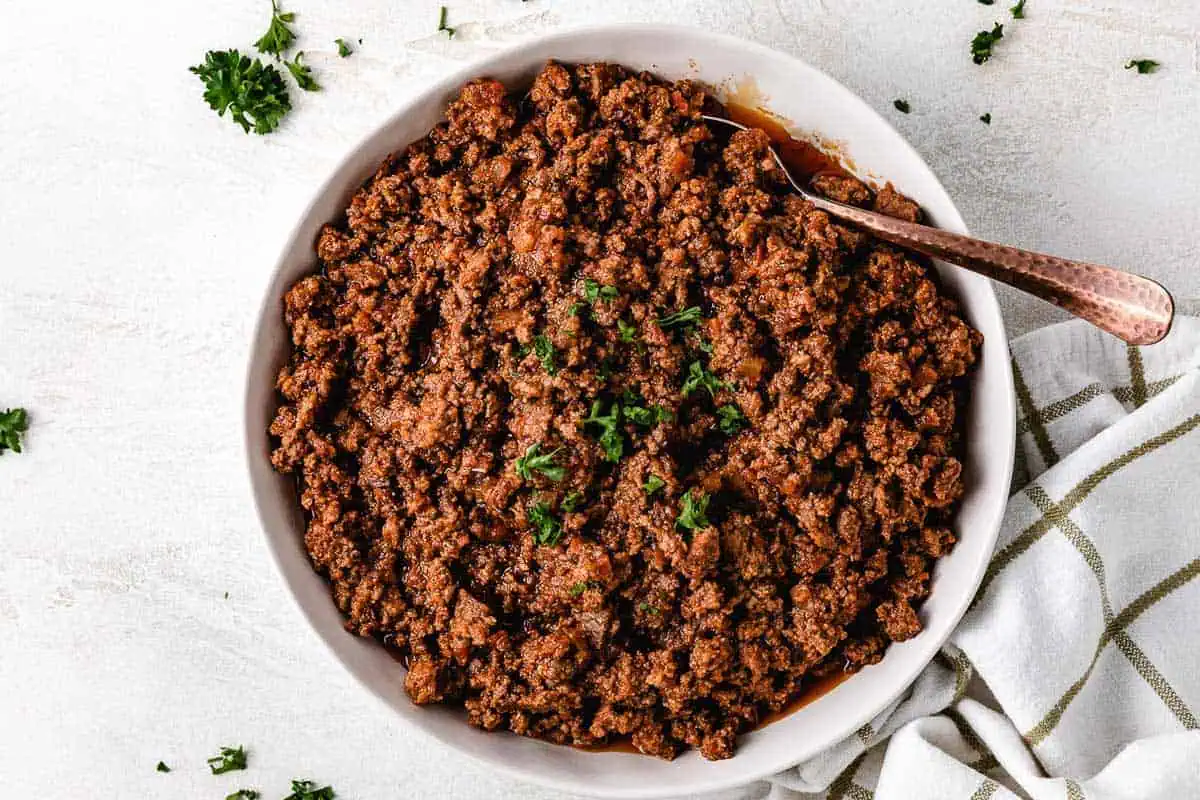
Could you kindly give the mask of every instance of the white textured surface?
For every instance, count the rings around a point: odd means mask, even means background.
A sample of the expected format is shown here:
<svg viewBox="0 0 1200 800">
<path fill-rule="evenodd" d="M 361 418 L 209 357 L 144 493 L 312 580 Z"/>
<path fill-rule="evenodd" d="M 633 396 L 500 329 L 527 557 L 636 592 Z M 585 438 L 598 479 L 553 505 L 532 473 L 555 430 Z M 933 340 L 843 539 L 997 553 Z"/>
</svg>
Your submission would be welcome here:
<svg viewBox="0 0 1200 800">
<path fill-rule="evenodd" d="M 312 190 L 346 149 L 432 76 L 495 46 L 565 24 L 622 20 L 667 20 L 735 33 L 792 52 L 839 78 L 882 110 L 904 96 L 914 111 L 892 118 L 938 172 L 976 233 L 1011 243 L 1136 268 L 1186 296 L 1200 295 L 1200 8 L 1185 0 L 1028 0 L 1028 20 L 1008 22 L 994 62 L 976 68 L 965 53 L 973 32 L 1007 16 L 1007 0 L 988 8 L 966 0 L 660 0 L 452 0 L 449 21 L 460 29 L 452 42 L 434 33 L 438 4 L 424 0 L 294 0 L 302 44 L 326 91 L 303 97 L 282 131 L 268 138 L 247 137 L 202 105 L 198 81 L 185 70 L 209 48 L 250 45 L 264 26 L 266 2 L 231 0 L 99 3 L 6 1 L 0 15 L 10 40 L 0 52 L 0 403 L 29 407 L 34 421 L 26 454 L 0 457 L 0 777 L 10 794 L 46 797 L 219 797 L 244 784 L 281 798 L 291 776 L 328 780 L 346 797 L 544 798 L 551 795 L 501 779 L 397 724 L 351 683 L 290 606 L 267 558 L 244 483 L 237 424 L 245 347 L 262 287 L 281 241 Z M 251 770 L 218 778 L 207 775 L 202 761 L 224 743 L 251 747 Z M 1053 310 L 1003 291 L 1013 334 L 1058 318 Z M 1157 76 L 1137 76 L 1120 68 L 1129 57 L 1154 57 L 1165 65 Z M 365 40 L 358 53 L 342 61 L 331 50 L 335 36 Z M 169 776 L 153 772 L 159 758 L 176 768 Z"/>
</svg>

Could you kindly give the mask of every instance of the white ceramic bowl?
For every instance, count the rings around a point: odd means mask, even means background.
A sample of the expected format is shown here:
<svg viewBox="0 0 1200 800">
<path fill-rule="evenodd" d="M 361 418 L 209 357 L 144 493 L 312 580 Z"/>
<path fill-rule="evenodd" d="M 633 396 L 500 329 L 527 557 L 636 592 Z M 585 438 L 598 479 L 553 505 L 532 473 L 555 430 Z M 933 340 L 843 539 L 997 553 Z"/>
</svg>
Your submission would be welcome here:
<svg viewBox="0 0 1200 800">
<path fill-rule="evenodd" d="M 514 86 L 528 81 L 548 58 L 577 62 L 604 60 L 651 71 L 668 78 L 697 78 L 717 86 L 751 78 L 766 106 L 798 126 L 836 144 L 861 175 L 883 176 L 921 204 L 938 226 L 965 233 L 964 223 L 941 184 L 920 157 L 891 126 L 845 87 L 802 61 L 747 41 L 686 28 L 661 25 L 621 25 L 558 33 L 497 53 L 438 82 L 411 101 L 350 152 L 317 193 L 285 245 L 263 302 L 251 349 L 245 401 L 245 433 L 250 476 L 261 522 L 281 574 L 307 619 L 346 668 L 395 713 L 454 748 L 511 775 L 563 791 L 616 798 L 648 798 L 706 792 L 739 785 L 792 766 L 850 734 L 902 693 L 933 657 L 969 605 L 992 551 L 1009 486 L 1014 446 L 1014 399 L 1006 338 L 997 302 L 987 280 L 962 270 L 939 266 L 945 286 L 962 300 L 970 323 L 985 334 L 982 360 L 974 382 L 967 423 L 969 486 L 956 526 L 961 541 L 936 567 L 931 595 L 920 608 L 925 630 L 912 640 L 892 646 L 881 663 L 861 671 L 829 693 L 780 721 L 741 737 L 734 758 L 709 763 L 692 750 L 669 762 L 624 752 L 588 752 L 503 733 L 486 733 L 468 726 L 460 710 L 414 706 L 403 691 L 402 667 L 374 642 L 347 634 L 323 579 L 312 571 L 303 546 L 303 524 L 292 483 L 270 469 L 267 429 L 276 405 L 274 381 L 287 356 L 288 338 L 281 316 L 281 299 L 290 284 L 315 268 L 313 245 L 321 225 L 339 217 L 354 192 L 386 156 L 425 134 L 439 119 L 450 96 L 469 78 L 487 75 Z"/>
</svg>

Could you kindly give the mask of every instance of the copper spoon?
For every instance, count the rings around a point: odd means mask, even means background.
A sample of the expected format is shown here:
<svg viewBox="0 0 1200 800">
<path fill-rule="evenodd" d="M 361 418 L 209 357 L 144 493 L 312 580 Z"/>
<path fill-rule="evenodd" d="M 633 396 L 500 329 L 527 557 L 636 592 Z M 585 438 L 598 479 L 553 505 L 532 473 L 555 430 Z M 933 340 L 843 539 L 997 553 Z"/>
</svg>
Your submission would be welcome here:
<svg viewBox="0 0 1200 800">
<path fill-rule="evenodd" d="M 816 195 L 798 183 L 772 147 L 772 155 L 794 190 L 819 209 L 841 220 L 851 223 L 890 243 L 934 257 L 1015 287 L 1056 305 L 1131 344 L 1144 345 L 1157 343 L 1168 334 L 1174 315 L 1174 301 L 1166 289 L 1153 280 L 1105 266 L 1069 260 L 984 241 L 854 207 Z M 746 130 L 747 126 L 720 117 L 704 115 L 705 120 Z"/>
</svg>

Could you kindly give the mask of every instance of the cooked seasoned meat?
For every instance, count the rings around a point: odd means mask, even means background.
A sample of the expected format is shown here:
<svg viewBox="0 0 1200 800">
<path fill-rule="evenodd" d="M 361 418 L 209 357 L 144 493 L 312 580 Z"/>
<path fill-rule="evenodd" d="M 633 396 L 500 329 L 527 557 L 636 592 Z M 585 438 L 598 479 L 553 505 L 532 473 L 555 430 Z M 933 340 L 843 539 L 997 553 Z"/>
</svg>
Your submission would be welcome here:
<svg viewBox="0 0 1200 800">
<path fill-rule="evenodd" d="M 724 135 L 699 117 L 716 102 L 699 84 L 669 82 L 604 63 L 570 66 L 550 63 L 523 96 L 490 79 L 468 83 L 430 134 L 389 158 L 315 243 L 320 269 L 292 286 L 283 305 L 293 351 L 279 378 L 280 406 L 270 430 L 275 468 L 295 476 L 307 524 L 305 547 L 354 633 L 377 638 L 407 664 L 404 686 L 414 702 L 462 705 L 471 724 L 580 746 L 626 740 L 642 752 L 668 758 L 691 746 L 712 760 L 732 756 L 737 736 L 796 699 L 810 680 L 877 662 L 890 642 L 916 635 L 934 560 L 953 547 L 952 518 L 963 491 L 959 416 L 981 340 L 923 262 L 835 222 L 789 191 L 760 130 Z M 919 209 L 889 186 L 877 192 L 841 176 L 817 182 L 831 195 L 911 220 Z"/>
</svg>

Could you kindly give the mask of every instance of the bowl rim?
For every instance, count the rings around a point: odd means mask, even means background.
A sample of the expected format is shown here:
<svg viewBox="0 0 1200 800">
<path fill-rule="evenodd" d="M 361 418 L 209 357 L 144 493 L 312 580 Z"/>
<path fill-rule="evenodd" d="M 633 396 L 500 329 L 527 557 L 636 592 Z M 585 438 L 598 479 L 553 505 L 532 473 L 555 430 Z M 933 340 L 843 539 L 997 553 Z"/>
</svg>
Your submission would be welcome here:
<svg viewBox="0 0 1200 800">
<path fill-rule="evenodd" d="M 688 36 L 700 43 L 746 51 L 765 57 L 786 59 L 820 76 L 843 93 L 846 104 L 856 106 L 896 140 L 896 147 L 925 173 L 947 200 L 947 209 L 938 213 L 939 227 L 965 234 L 969 232 L 951 196 L 927 162 L 889 121 L 846 85 L 799 57 L 750 40 L 689 25 L 664 23 L 620 22 L 566 26 L 503 46 L 474 58 L 401 101 L 395 110 L 374 124 L 343 153 L 311 195 L 280 247 L 279 254 L 266 278 L 244 365 L 242 415 L 243 461 L 259 526 L 278 576 L 292 602 L 330 656 L 345 670 L 359 687 L 407 724 L 390 702 L 347 662 L 302 600 L 283 563 L 283 555 L 271 532 L 253 463 L 264 432 L 252 428 L 255 374 L 263 357 L 260 346 L 265 327 L 277 318 L 281 299 L 272 291 L 298 240 L 323 197 L 338 189 L 339 177 L 352 158 L 384 130 L 395 125 L 412 109 L 430 103 L 486 72 L 487 65 L 537 45 L 546 46 L 577 39 L 626 33 Z M 655 798 L 725 790 L 749 784 L 797 765 L 814 754 L 785 755 L 772 764 L 738 776 L 718 777 L 681 788 L 641 787 L 597 790 L 500 759 L 469 751 L 436 729 L 416 723 L 408 727 L 447 746 L 457 754 L 517 780 L 568 793 L 617 798 Z M 988 557 L 979 560 L 970 578 L 971 596 L 956 610 L 938 644 L 900 679 L 887 701 L 878 707 L 864 706 L 858 713 L 847 716 L 830 743 L 844 740 L 904 694 L 923 673 L 964 616 L 989 564 Z M 1006 428 L 1001 450 L 1007 455 L 1002 485 L 1009 486 L 1014 468 L 1016 400 L 1011 365 L 1007 360 L 998 372 L 1008 412 L 999 422 Z M 1006 355 L 1009 341 L 993 286 L 988 280 L 985 294 L 973 302 L 976 309 L 993 317 Z M 989 536 L 988 552 L 993 553 L 1006 503 L 1000 502 L 978 534 Z M 397 152 L 410 143 L 396 145 Z"/>
</svg>

